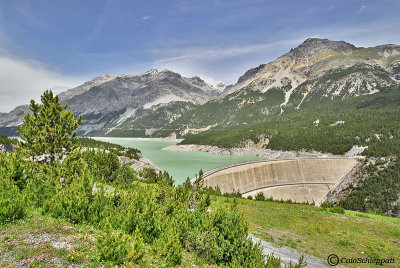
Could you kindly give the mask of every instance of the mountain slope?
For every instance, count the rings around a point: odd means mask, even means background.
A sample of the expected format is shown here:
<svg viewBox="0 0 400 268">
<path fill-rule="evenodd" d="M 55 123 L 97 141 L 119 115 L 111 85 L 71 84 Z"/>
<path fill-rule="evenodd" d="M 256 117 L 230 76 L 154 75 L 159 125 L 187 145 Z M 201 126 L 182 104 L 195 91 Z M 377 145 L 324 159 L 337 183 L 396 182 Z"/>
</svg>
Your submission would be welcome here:
<svg viewBox="0 0 400 268">
<path fill-rule="evenodd" d="M 400 142 L 400 86 L 383 92 L 355 97 L 350 97 L 344 100 L 338 99 L 322 102 L 317 105 L 308 105 L 300 109 L 292 109 L 281 114 L 277 114 L 266 117 L 263 121 L 223 128 L 215 128 L 205 132 L 185 137 L 183 144 L 198 144 L 213 145 L 221 147 L 239 147 L 251 140 L 256 144 L 262 138 L 266 140 L 265 147 L 270 149 L 299 151 L 304 150 L 326 152 L 337 154 L 344 154 L 355 145 L 369 147 L 364 151 L 365 155 L 376 157 L 386 156 L 399 154 Z"/>
<path fill-rule="evenodd" d="M 151 70 L 145 73 L 134 75 L 118 75 L 112 76 L 108 75 L 95 78 L 75 88 L 62 93 L 59 96 L 61 103 L 66 104 L 76 114 L 82 114 L 83 118 L 83 123 L 79 129 L 79 134 L 84 135 L 100 131 L 101 130 L 110 131 L 130 117 L 139 109 L 148 109 L 153 106 L 158 104 L 174 102 L 187 102 L 195 104 L 199 104 L 203 103 L 212 97 L 218 95 L 221 91 L 206 83 L 198 77 L 189 78 L 183 77 L 180 74 L 167 70 L 159 72 L 156 70 Z M 13 129 L 22 122 L 22 118 L 29 110 L 28 106 L 20 106 L 9 113 L 0 116 L 0 127 Z"/>
<path fill-rule="evenodd" d="M 188 128 L 194 128 L 203 129 L 211 126 L 215 129 L 228 128 L 265 120 L 269 117 L 298 110 L 308 106 L 317 106 L 323 103 L 387 91 L 400 85 L 400 47 L 395 45 L 384 45 L 371 48 L 357 48 L 350 44 L 340 41 L 331 41 L 324 39 L 307 39 L 304 43 L 270 63 L 261 65 L 248 71 L 240 77 L 235 85 L 227 87 L 223 95 L 193 109 L 166 127 L 170 129 L 177 129 L 177 136 L 184 134 Z M 166 130 L 155 134 L 160 136 L 168 135 L 171 131 Z"/>
</svg>

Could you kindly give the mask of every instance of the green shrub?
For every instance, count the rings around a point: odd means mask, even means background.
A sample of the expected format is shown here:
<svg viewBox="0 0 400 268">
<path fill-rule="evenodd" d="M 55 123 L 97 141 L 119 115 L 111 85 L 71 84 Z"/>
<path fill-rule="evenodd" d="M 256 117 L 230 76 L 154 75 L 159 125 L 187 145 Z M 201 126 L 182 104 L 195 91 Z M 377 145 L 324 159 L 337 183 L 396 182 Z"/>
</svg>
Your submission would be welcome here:
<svg viewBox="0 0 400 268">
<path fill-rule="evenodd" d="M 93 197 L 92 193 L 93 179 L 89 172 L 86 171 L 81 174 L 77 174 L 72 178 L 68 178 L 72 182 L 68 185 L 59 185 L 55 195 L 45 201 L 43 207 L 44 211 L 57 218 L 64 218 L 76 223 L 86 222 L 89 218 L 88 211 Z"/>
<path fill-rule="evenodd" d="M 101 234 L 97 239 L 97 247 L 100 261 L 109 261 L 117 265 L 121 264 L 128 260 L 127 257 L 131 250 L 130 241 L 131 243 L 131 237 L 120 232 L 119 231 L 116 235 L 113 231 L 109 222 L 107 221 L 104 227 L 104 231 Z"/>
<path fill-rule="evenodd" d="M 121 219 L 118 218 L 119 214 L 117 213 L 118 207 L 121 201 L 121 198 L 118 192 L 107 193 L 102 183 L 99 188 L 96 183 L 92 188 L 96 191 L 92 195 L 90 203 L 87 214 L 88 216 L 87 221 L 93 224 L 98 224 L 104 219 L 108 218 L 113 222 L 118 221 Z"/>
<path fill-rule="evenodd" d="M 260 201 L 265 201 L 266 199 L 263 193 L 261 192 L 260 192 L 255 196 L 255 200 Z"/>
<path fill-rule="evenodd" d="M 56 193 L 57 186 L 61 188 L 61 184 L 59 179 L 53 179 L 51 174 L 49 176 L 49 169 L 46 169 L 44 165 L 43 167 L 39 167 L 35 168 L 36 174 L 32 175 L 29 179 L 26 186 L 25 191 L 27 195 L 27 200 L 30 205 L 37 207 L 42 207 L 45 201 L 53 197 Z"/>
<path fill-rule="evenodd" d="M 254 261 L 262 267 L 263 261 L 263 256 L 259 247 L 253 245 L 252 241 L 247 238 L 248 234 L 248 228 L 247 224 L 239 214 L 235 208 L 231 211 L 216 210 L 216 212 L 204 214 L 197 213 L 195 221 L 191 223 L 195 226 L 189 236 L 189 247 L 201 257 L 205 258 L 208 262 L 217 264 L 218 265 L 239 263 L 242 267 Z"/>
<path fill-rule="evenodd" d="M 124 188 L 132 186 L 132 183 L 137 180 L 136 171 L 127 164 L 121 166 L 114 172 L 113 177 L 113 184 L 119 187 L 123 187 Z"/>
<path fill-rule="evenodd" d="M 0 174 L 0 224 L 18 219 L 23 218 L 25 211 L 25 205 L 24 198 L 20 191 L 13 181 L 9 178 L 3 177 L 2 178 L 3 174 Z"/>
<path fill-rule="evenodd" d="M 0 144 L 4 144 L 4 145 L 8 146 L 12 144 L 17 144 L 18 140 L 16 139 L 12 139 L 8 138 L 8 136 L 1 134 L 0 135 Z"/>
<path fill-rule="evenodd" d="M 161 226 L 161 222 L 165 220 L 161 218 L 163 216 L 157 213 L 156 194 L 149 189 L 143 187 L 139 187 L 129 194 L 130 195 L 123 196 L 123 199 L 121 207 L 120 212 L 123 216 L 121 224 L 121 228 L 129 234 L 134 233 L 137 228 L 141 231 L 143 238 L 146 243 L 150 243 L 154 241 L 154 239 L 158 237 L 161 231 L 160 226 Z"/>
<path fill-rule="evenodd" d="M 333 213 L 340 214 L 345 214 L 345 212 L 343 208 L 339 206 L 336 206 L 329 209 L 329 211 Z"/>
<path fill-rule="evenodd" d="M 16 183 L 13 178 L 13 174 L 10 174 L 10 171 L 7 167 L 10 162 L 10 157 L 4 154 L 0 153 L 0 224 L 22 218 L 25 212 L 25 206 L 24 197 Z"/>
<path fill-rule="evenodd" d="M 161 234 L 154 244 L 155 250 L 168 266 L 173 266 L 181 264 L 183 255 L 182 254 L 183 249 L 179 240 L 179 235 L 175 227 L 173 227 L 177 225 L 177 221 L 173 224 L 168 224 L 165 229 Z"/>
<path fill-rule="evenodd" d="M 145 254 L 143 237 L 142 236 L 140 231 L 138 228 L 135 231 L 134 235 L 133 233 L 133 241 L 132 245 L 131 250 L 128 255 L 127 258 L 132 261 L 136 263 L 139 263 L 143 258 Z"/>
<path fill-rule="evenodd" d="M 0 163 L 2 167 L 4 172 L 7 176 L 13 180 L 18 188 L 22 190 L 26 187 L 27 179 L 29 175 L 30 171 L 30 167 L 32 164 L 28 161 L 22 159 L 18 154 L 14 153 L 9 155 L 4 155 L 0 161 Z"/>
<path fill-rule="evenodd" d="M 281 257 L 275 257 L 273 253 L 269 254 L 266 257 L 267 266 L 265 267 L 272 268 L 281 268 L 282 266 L 282 262 L 280 258 Z"/>
<path fill-rule="evenodd" d="M 116 154 L 112 152 L 107 152 L 103 150 L 88 150 L 83 152 L 82 153 L 82 157 L 96 178 L 102 178 L 106 181 L 112 182 L 114 178 L 113 174 L 120 166 L 119 160 Z"/>
<path fill-rule="evenodd" d="M 166 171 L 162 172 L 161 171 L 157 173 L 154 169 L 150 168 L 144 168 L 141 172 L 141 176 L 145 183 L 156 183 L 162 181 L 164 181 L 171 186 L 172 186 L 174 182 L 171 176 Z"/>
</svg>

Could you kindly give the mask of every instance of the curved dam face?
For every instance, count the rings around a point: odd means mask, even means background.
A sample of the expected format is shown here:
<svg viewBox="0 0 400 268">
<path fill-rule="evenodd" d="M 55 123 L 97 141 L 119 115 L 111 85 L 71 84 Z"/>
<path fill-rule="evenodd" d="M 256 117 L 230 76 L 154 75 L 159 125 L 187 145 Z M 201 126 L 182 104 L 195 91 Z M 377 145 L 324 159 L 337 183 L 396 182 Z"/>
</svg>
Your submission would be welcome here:
<svg viewBox="0 0 400 268">
<path fill-rule="evenodd" d="M 334 190 L 342 181 L 346 175 L 350 173 L 357 163 L 357 159 L 345 158 L 338 158 L 326 159 L 314 158 L 312 159 L 301 159 L 270 161 L 262 161 L 245 163 L 238 165 L 225 167 L 205 173 L 204 180 L 204 186 L 212 187 L 214 188 L 219 187 L 222 193 L 231 192 L 240 192 L 243 197 L 254 196 L 262 192 L 266 198 L 272 198 L 276 200 L 291 200 L 295 202 L 307 202 L 319 205 L 324 202 L 329 192 Z"/>
</svg>

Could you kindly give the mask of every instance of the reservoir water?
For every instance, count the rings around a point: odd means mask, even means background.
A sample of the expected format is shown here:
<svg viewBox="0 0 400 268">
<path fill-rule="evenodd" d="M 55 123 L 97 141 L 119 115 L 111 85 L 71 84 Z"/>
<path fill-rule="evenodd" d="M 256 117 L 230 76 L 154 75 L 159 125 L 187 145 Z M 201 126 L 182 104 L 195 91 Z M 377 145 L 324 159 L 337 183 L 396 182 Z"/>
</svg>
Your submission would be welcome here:
<svg viewBox="0 0 400 268">
<path fill-rule="evenodd" d="M 191 151 L 189 152 L 175 152 L 161 149 L 167 146 L 178 143 L 175 141 L 170 141 L 133 138 L 125 138 L 121 139 L 117 138 L 95 138 L 95 139 L 121 145 L 127 147 L 131 147 L 139 149 L 142 152 L 143 156 L 149 159 L 161 169 L 167 171 L 173 178 L 176 185 L 183 183 L 187 177 L 192 177 L 199 173 L 200 168 L 205 171 L 225 165 L 261 159 L 253 156 L 241 156 L 217 155 L 206 152 Z"/>
</svg>

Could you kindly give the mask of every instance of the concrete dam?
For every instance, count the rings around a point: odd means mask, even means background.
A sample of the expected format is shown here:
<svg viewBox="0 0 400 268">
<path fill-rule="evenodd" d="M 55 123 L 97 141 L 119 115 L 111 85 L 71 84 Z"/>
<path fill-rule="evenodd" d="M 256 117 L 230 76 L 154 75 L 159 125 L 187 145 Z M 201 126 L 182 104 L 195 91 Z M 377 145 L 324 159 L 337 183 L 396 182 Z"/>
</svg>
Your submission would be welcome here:
<svg viewBox="0 0 400 268">
<path fill-rule="evenodd" d="M 240 192 L 243 197 L 254 196 L 261 192 L 267 198 L 271 197 L 276 200 L 291 200 L 295 202 L 307 202 L 319 205 L 325 201 L 328 194 L 335 190 L 342 182 L 345 177 L 356 167 L 358 160 L 351 158 L 314 158 L 310 159 L 300 159 L 250 162 L 223 167 L 218 168 L 204 173 L 204 186 L 215 188 L 218 186 L 222 193 L 231 192 Z"/>
</svg>

